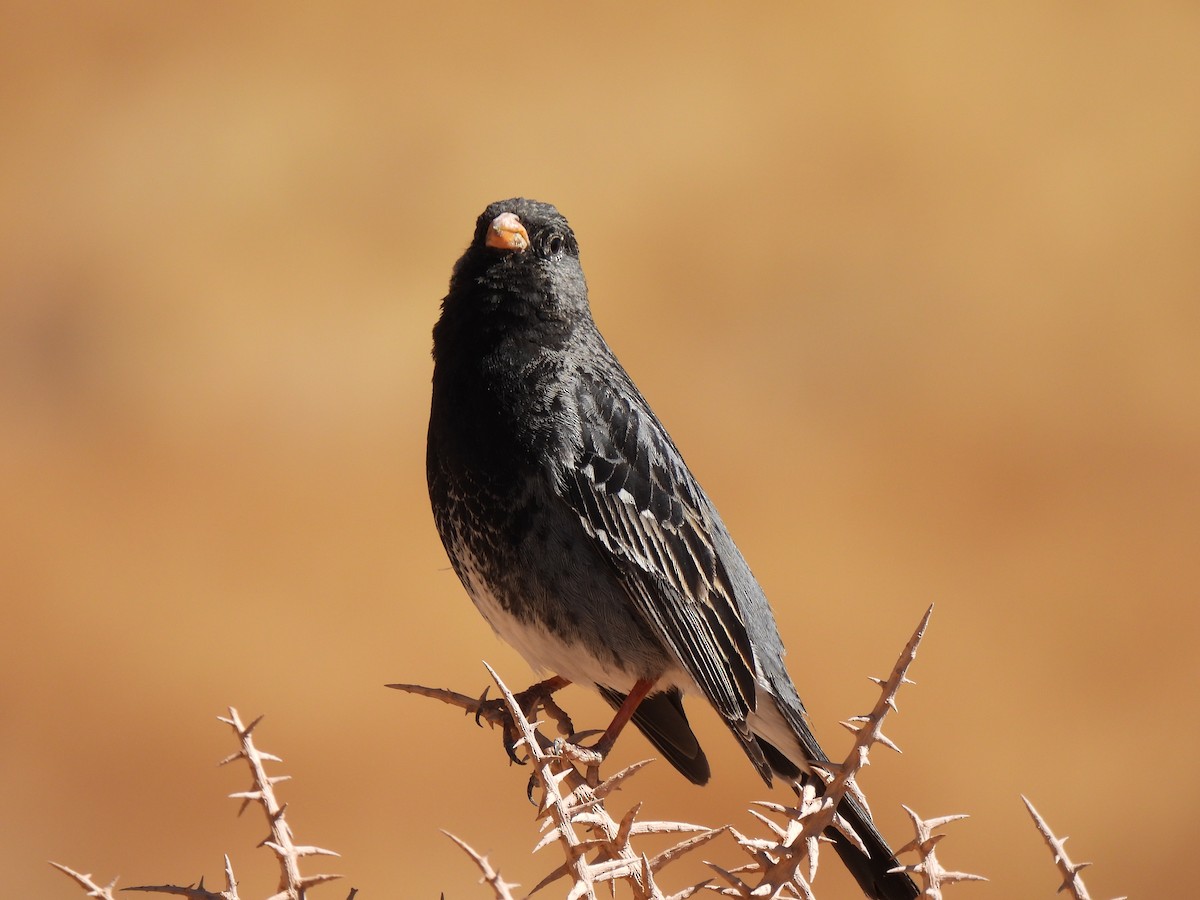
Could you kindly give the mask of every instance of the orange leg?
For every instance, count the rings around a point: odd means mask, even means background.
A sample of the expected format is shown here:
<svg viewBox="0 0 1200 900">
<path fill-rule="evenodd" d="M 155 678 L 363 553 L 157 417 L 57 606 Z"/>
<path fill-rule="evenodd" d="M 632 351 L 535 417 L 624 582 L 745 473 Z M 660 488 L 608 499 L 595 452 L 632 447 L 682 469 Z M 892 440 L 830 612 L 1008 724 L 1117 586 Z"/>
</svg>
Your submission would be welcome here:
<svg viewBox="0 0 1200 900">
<path fill-rule="evenodd" d="M 611 749 L 620 733 L 632 717 L 642 701 L 652 691 L 657 679 L 639 679 L 635 684 L 623 703 L 616 713 L 611 723 L 598 741 L 591 749 L 602 757 L 606 756 Z"/>
</svg>

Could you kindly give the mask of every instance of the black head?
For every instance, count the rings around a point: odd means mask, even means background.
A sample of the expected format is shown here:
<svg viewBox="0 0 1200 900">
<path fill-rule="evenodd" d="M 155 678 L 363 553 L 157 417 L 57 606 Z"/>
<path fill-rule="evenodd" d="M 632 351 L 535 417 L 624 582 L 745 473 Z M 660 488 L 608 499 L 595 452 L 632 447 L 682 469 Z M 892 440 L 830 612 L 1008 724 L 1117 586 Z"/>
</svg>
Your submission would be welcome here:
<svg viewBox="0 0 1200 900">
<path fill-rule="evenodd" d="M 493 251 L 532 252 L 533 256 L 542 260 L 552 260 L 564 255 L 578 260 L 579 250 L 575 236 L 564 216 L 551 204 L 522 198 L 515 198 L 493 203 L 478 217 L 471 250 L 481 247 Z M 513 235 L 505 226 L 514 226 L 519 229 L 515 241 L 508 238 Z"/>
<path fill-rule="evenodd" d="M 534 318 L 544 322 L 576 322 L 589 319 L 586 284 L 579 261 L 579 247 L 570 225 L 554 206 L 520 197 L 493 203 L 478 217 L 472 242 L 455 266 L 443 312 L 474 317 L 496 312 L 505 317 Z"/>
</svg>

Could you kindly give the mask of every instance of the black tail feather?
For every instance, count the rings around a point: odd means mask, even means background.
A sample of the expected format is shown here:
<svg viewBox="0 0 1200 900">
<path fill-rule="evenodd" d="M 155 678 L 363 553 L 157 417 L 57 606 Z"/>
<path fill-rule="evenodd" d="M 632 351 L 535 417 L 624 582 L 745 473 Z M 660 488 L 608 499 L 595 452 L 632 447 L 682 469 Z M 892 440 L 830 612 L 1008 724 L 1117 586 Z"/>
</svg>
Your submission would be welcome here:
<svg viewBox="0 0 1200 900">
<path fill-rule="evenodd" d="M 915 900 L 921 893 L 906 873 L 888 871 L 901 865 L 864 808 L 854 798 L 846 796 L 837 810 L 859 837 L 867 851 L 867 856 L 833 827 L 824 833 L 868 900 Z M 643 700 L 631 719 L 664 758 L 694 784 L 703 785 L 711 778 L 709 764 L 687 720 L 679 689 L 672 688 Z M 735 727 L 734 732 L 742 741 L 743 747 L 769 786 L 774 773 L 789 782 L 804 784 L 809 777 L 778 749 L 760 737 L 751 735 L 748 742 Z M 601 694 L 616 709 L 622 705 L 626 695 L 606 687 L 599 687 Z"/>
<path fill-rule="evenodd" d="M 888 872 L 900 865 L 892 851 L 862 806 L 851 797 L 844 797 L 837 811 L 845 819 L 862 841 L 868 852 L 867 857 L 835 828 L 827 829 L 825 835 L 833 841 L 835 850 L 866 896 L 875 900 L 913 900 L 920 895 L 920 891 L 908 875 L 902 872 Z"/>
<path fill-rule="evenodd" d="M 691 728 L 684 711 L 681 693 L 676 687 L 647 697 L 640 703 L 631 720 L 668 762 L 693 783 L 699 785 L 707 784 L 711 773 L 708 761 Z M 627 695 L 599 685 L 602 696 L 615 708 L 620 708 Z"/>
<path fill-rule="evenodd" d="M 834 848 L 845 866 L 858 883 L 865 896 L 871 900 L 914 900 L 921 892 L 907 874 L 888 872 L 900 865 L 891 849 L 874 824 L 869 815 L 857 800 L 848 796 L 839 804 L 838 812 L 860 838 L 869 855 L 865 856 L 852 842 L 834 828 L 826 829 L 825 836 L 833 842 Z M 809 778 L 776 748 L 760 738 L 759 743 L 776 774 L 803 785 Z"/>
</svg>

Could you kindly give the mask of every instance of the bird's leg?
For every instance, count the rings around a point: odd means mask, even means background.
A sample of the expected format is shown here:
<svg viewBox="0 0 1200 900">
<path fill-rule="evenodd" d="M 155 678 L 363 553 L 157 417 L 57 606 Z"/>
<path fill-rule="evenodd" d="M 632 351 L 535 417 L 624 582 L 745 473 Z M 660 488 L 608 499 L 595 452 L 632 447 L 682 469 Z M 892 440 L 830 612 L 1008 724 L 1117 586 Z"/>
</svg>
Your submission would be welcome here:
<svg viewBox="0 0 1200 900">
<path fill-rule="evenodd" d="M 639 679 L 634 686 L 616 713 L 612 721 L 602 736 L 591 749 L 605 757 L 611 749 L 620 733 L 632 717 L 640 704 L 654 687 L 657 679 Z"/>
<path fill-rule="evenodd" d="M 640 704 L 651 691 L 656 683 L 657 679 L 643 679 L 637 681 L 616 713 L 611 723 L 596 743 L 588 748 L 570 744 L 566 754 L 587 767 L 587 780 L 594 786 L 598 781 L 598 768 L 612 748 L 618 736 L 634 714 Z"/>
</svg>

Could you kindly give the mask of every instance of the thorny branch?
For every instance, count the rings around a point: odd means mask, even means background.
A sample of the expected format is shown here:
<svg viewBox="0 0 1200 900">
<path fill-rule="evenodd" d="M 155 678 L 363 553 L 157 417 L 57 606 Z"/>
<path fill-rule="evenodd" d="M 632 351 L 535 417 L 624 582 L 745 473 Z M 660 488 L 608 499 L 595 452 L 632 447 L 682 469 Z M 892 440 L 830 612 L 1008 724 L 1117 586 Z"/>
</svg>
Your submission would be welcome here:
<svg viewBox="0 0 1200 900">
<path fill-rule="evenodd" d="M 232 727 L 242 748 L 219 762 L 222 766 L 240 759 L 245 760 L 251 769 L 253 785 L 250 790 L 230 794 L 231 799 L 242 799 L 239 816 L 251 802 L 257 803 L 265 812 L 271 833 L 261 844 L 274 852 L 281 869 L 278 893 L 267 900 L 305 900 L 308 888 L 343 877 L 335 874 L 300 875 L 300 861 L 301 857 L 318 855 L 338 856 L 337 852 L 310 845 L 298 845 L 294 842 L 290 824 L 285 817 L 286 806 L 279 803 L 274 792 L 274 785 L 290 779 L 288 775 L 268 776 L 265 769 L 265 762 L 282 762 L 281 758 L 260 750 L 253 743 L 252 732 L 262 720 L 261 715 L 248 725 L 243 724 L 236 709 L 229 707 L 229 717 L 219 717 L 220 721 Z"/>
<path fill-rule="evenodd" d="M 606 880 L 627 882 L 636 898 L 664 898 L 655 877 L 667 864 L 727 830 L 750 857 L 750 863 L 732 869 L 707 863 L 723 883 L 701 882 L 670 896 L 686 898 L 705 888 L 730 897 L 814 897 L 811 884 L 816 873 L 818 848 L 827 827 L 839 827 L 853 842 L 859 839 L 835 811 L 847 791 L 861 800 L 854 776 L 869 762 L 869 749 L 877 743 L 899 750 L 882 731 L 883 719 L 896 708 L 895 698 L 908 673 L 933 609 L 929 608 L 887 679 L 873 679 L 882 692 L 871 713 L 844 722 L 856 738 L 844 762 L 822 765 L 823 792 L 813 784 L 797 789 L 797 804 L 761 803 L 779 822 L 755 810 L 750 811 L 768 830 L 768 837 L 746 836 L 729 826 L 713 829 L 679 823 L 638 821 L 639 803 L 618 822 L 607 813 L 605 799 L 647 763 L 637 763 L 600 782 L 587 754 L 541 734 L 534 719 L 539 705 L 548 711 L 562 733 L 570 734 L 570 719 L 557 707 L 520 701 L 527 694 L 513 695 L 489 666 L 488 670 L 504 696 L 505 707 L 451 691 L 412 685 L 389 686 L 442 701 L 511 730 L 533 765 L 531 789 L 540 792 L 539 812 L 545 834 L 534 851 L 558 842 L 565 858 L 531 892 L 535 892 L 561 878 L 570 878 L 569 898 L 596 898 L 596 886 Z M 976 877 L 944 871 L 932 851 L 939 837 L 919 832 L 908 849 L 921 855 L 918 863 L 905 867 L 937 892 L 942 884 Z M 691 831 L 697 834 L 652 857 L 637 854 L 633 840 L 643 834 Z M 511 900 L 513 885 L 503 881 L 489 862 L 456 837 L 451 837 L 473 859 L 498 900 Z M 958 817 L 948 817 L 926 823 L 932 828 Z M 928 892 L 925 896 L 938 899 L 940 893 Z"/>
<path fill-rule="evenodd" d="M 1065 844 L 1069 837 L 1057 838 L 1032 804 L 1025 796 L 1021 797 L 1037 828 L 1052 851 L 1055 864 L 1064 878 L 1059 891 L 1067 891 L 1076 900 L 1090 900 L 1090 896 L 1080 874 L 1083 869 L 1091 865 L 1091 862 L 1073 863 L 1065 852 Z M 1116 900 L 1128 900 L 1124 896 Z"/>
<path fill-rule="evenodd" d="M 843 723 L 855 733 L 855 742 L 844 762 L 823 764 L 817 769 L 825 785 L 797 785 L 796 804 L 761 803 L 775 818 L 755 810 L 749 811 L 767 829 L 767 837 L 746 836 L 729 826 L 714 829 L 685 823 L 641 820 L 639 802 L 618 821 L 607 812 L 605 800 L 648 764 L 640 761 L 601 781 L 596 764 L 586 751 L 540 733 L 535 717 L 540 707 L 554 720 L 560 734 L 575 738 L 570 719 L 552 699 L 555 679 L 534 688 L 550 686 L 531 706 L 525 694 L 514 696 L 488 667 L 503 696 L 503 703 L 415 685 L 389 685 L 413 693 L 438 699 L 512 731 L 513 747 L 523 749 L 534 768 L 528 793 L 537 793 L 542 835 L 533 852 L 557 843 L 565 858 L 534 887 L 532 894 L 561 879 L 568 880 L 567 900 L 597 900 L 602 885 L 607 897 L 619 881 L 628 885 L 635 900 L 686 900 L 705 888 L 726 897 L 815 898 L 812 886 L 824 830 L 834 826 L 854 842 L 858 837 L 835 812 L 846 792 L 862 800 L 854 778 L 869 763 L 868 752 L 877 743 L 899 750 L 882 732 L 883 719 L 896 708 L 895 697 L 915 656 L 933 608 L 926 613 L 888 679 L 873 679 L 882 691 L 873 711 Z M 252 734 L 261 718 L 245 726 L 234 708 L 221 721 L 232 727 L 241 748 L 220 763 L 244 759 L 252 772 L 252 788 L 229 796 L 262 807 L 271 831 L 261 844 L 273 851 L 280 868 L 279 890 L 266 900 L 307 900 L 307 889 L 340 876 L 300 874 L 300 859 L 313 855 L 338 855 L 317 847 L 297 844 L 273 787 L 289 777 L 266 774 L 266 764 L 282 760 L 255 747 Z M 934 850 L 944 836 L 935 830 L 965 816 L 944 816 L 924 820 L 906 806 L 917 836 L 897 852 L 918 855 L 918 861 L 900 868 L 922 881 L 922 898 L 941 900 L 946 885 L 984 878 L 943 868 Z M 667 895 L 655 880 L 666 866 L 728 831 L 751 861 L 734 869 L 707 862 L 723 883 L 709 879 Z M 1075 900 L 1091 900 L 1079 872 L 1089 863 L 1072 863 L 1064 849 L 1066 838 L 1057 839 L 1029 801 L 1023 798 L 1036 826 L 1052 850 L 1066 889 Z M 122 889 L 208 900 L 240 900 L 229 856 L 225 856 L 225 889 L 214 892 L 203 885 L 147 885 Z M 515 884 L 506 881 L 487 859 L 457 837 L 448 835 L 474 862 L 497 900 L 515 900 Z M 95 900 L 115 900 L 116 881 L 102 887 L 87 874 L 51 862 Z M 634 847 L 648 834 L 689 834 L 686 838 L 651 856 Z"/>
<path fill-rule="evenodd" d="M 231 798 L 243 800 L 238 814 L 253 802 L 265 810 L 271 833 L 259 844 L 271 850 L 280 866 L 279 889 L 267 900 L 307 900 L 308 889 L 341 877 L 332 873 L 306 876 L 300 873 L 300 860 L 306 856 L 322 855 L 337 856 L 336 852 L 309 845 L 298 845 L 294 841 L 290 825 L 285 816 L 286 804 L 279 803 L 274 791 L 274 785 L 290 779 L 287 775 L 269 776 L 266 771 L 267 762 L 283 762 L 279 757 L 261 750 L 255 746 L 252 733 L 261 720 L 261 716 L 248 725 L 244 725 L 236 709 L 230 706 L 228 717 L 217 717 L 233 729 L 241 749 L 220 761 L 222 766 L 240 759 L 248 763 L 252 778 L 252 789 L 231 794 Z M 227 854 L 224 860 L 224 890 L 214 891 L 206 888 L 202 878 L 197 884 L 185 886 L 172 884 L 132 886 L 121 890 L 166 894 L 201 900 L 240 900 L 231 862 Z M 106 887 L 97 886 L 88 875 L 82 874 L 57 863 L 50 863 L 87 890 L 88 896 L 103 900 L 115 900 L 113 892 L 116 880 Z M 351 888 L 347 900 L 353 900 L 357 890 Z"/>
<path fill-rule="evenodd" d="M 923 885 L 922 897 L 932 900 L 942 900 L 942 886 L 965 881 L 987 881 L 982 876 L 946 870 L 937 859 L 935 847 L 945 837 L 934 830 L 950 823 L 967 818 L 967 815 L 951 815 L 922 820 L 910 807 L 903 806 L 913 823 L 916 838 L 899 849 L 898 854 L 913 852 L 920 854 L 920 861 L 913 865 L 903 867 L 906 872 L 921 878 Z"/>
</svg>

